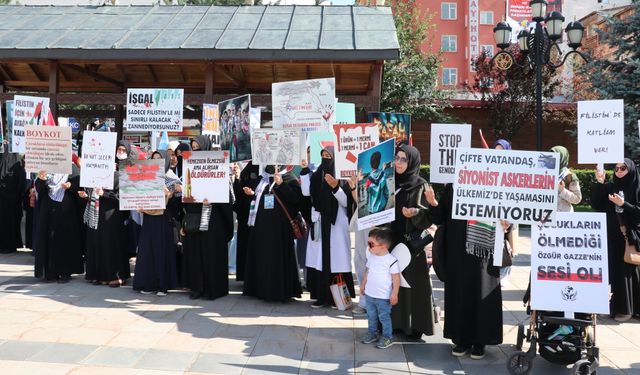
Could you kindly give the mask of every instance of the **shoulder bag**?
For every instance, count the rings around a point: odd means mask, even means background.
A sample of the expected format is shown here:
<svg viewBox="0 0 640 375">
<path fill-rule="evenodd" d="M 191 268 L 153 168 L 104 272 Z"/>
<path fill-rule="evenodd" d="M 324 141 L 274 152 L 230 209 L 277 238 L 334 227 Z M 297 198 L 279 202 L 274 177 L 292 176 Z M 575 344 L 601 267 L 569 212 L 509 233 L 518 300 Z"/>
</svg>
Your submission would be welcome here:
<svg viewBox="0 0 640 375">
<path fill-rule="evenodd" d="M 620 225 L 620 229 L 623 235 L 625 244 L 624 261 L 626 263 L 634 265 L 640 265 L 640 253 L 636 247 L 636 245 L 630 241 L 627 233 L 627 229 L 625 225 Z"/>
<path fill-rule="evenodd" d="M 308 230 L 306 223 L 302 215 L 298 212 L 295 218 L 292 218 L 284 204 L 280 199 L 276 193 L 275 195 L 275 191 L 271 191 L 283 210 L 289 222 L 293 232 L 294 238 L 297 239 L 305 238 L 307 236 Z"/>
</svg>

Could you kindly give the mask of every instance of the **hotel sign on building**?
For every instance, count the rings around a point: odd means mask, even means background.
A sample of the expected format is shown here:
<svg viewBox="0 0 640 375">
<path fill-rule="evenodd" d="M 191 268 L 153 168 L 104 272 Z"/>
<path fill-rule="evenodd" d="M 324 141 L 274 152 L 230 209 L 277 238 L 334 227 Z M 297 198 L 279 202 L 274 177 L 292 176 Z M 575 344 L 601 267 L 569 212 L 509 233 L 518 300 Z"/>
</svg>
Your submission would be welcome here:
<svg viewBox="0 0 640 375">
<path fill-rule="evenodd" d="M 470 61 L 472 61 L 478 56 L 480 52 L 479 41 L 479 8 L 478 4 L 479 0 L 469 0 L 469 43 Z M 470 71 L 474 71 L 472 64 L 469 64 Z"/>
</svg>

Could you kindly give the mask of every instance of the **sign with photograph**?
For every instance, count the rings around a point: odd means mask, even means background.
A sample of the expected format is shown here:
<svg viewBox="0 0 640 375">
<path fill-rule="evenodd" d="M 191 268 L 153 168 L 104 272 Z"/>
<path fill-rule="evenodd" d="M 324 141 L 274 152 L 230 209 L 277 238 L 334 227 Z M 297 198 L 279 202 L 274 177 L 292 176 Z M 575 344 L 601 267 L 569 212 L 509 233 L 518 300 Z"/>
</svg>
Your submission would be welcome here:
<svg viewBox="0 0 640 375">
<path fill-rule="evenodd" d="M 220 119 L 221 138 L 220 143 L 222 150 L 228 150 L 230 155 L 230 162 L 234 162 L 248 160 L 252 158 L 250 124 L 251 126 L 250 113 L 251 104 L 250 101 L 250 95 L 245 95 L 221 102 L 218 104 Z"/>
<path fill-rule="evenodd" d="M 113 189 L 113 175 L 115 171 L 115 156 L 117 140 L 117 133 L 97 131 L 84 131 L 83 136 L 80 175 L 80 187 Z"/>
<path fill-rule="evenodd" d="M 183 119 L 184 89 L 127 89 L 126 122 L 126 129 L 129 131 L 164 131 L 181 132 L 183 129 Z"/>
<path fill-rule="evenodd" d="M 558 153 L 543 152 L 465 148 L 461 148 L 457 150 L 452 213 L 453 219 L 491 221 L 505 220 L 511 223 L 532 224 L 554 219 L 557 208 L 557 189 L 559 181 L 559 157 Z"/>
<path fill-rule="evenodd" d="M 395 221 L 395 170 L 394 166 L 395 150 L 395 140 L 390 139 L 362 152 L 358 155 L 358 176 L 357 193 L 358 231 L 390 222 Z"/>
<path fill-rule="evenodd" d="M 378 112 L 368 112 L 368 122 L 376 124 L 379 129 L 380 142 L 384 141 L 388 139 L 395 139 L 397 144 L 401 142 L 409 142 L 409 138 L 411 126 L 411 118 L 410 114 L 400 113 Z"/>
<path fill-rule="evenodd" d="M 532 225 L 531 252 L 531 308 L 536 310 L 610 314 L 609 293 L 607 234 L 606 213 L 568 212 L 557 212 L 555 221 L 540 225 Z"/>
</svg>

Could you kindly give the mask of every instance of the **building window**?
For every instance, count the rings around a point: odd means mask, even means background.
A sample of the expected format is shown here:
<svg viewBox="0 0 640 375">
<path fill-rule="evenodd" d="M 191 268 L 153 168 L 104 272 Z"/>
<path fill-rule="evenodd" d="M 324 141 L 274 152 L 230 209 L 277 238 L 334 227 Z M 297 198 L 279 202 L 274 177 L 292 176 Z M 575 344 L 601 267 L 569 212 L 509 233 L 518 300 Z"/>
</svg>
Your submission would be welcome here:
<svg viewBox="0 0 640 375">
<path fill-rule="evenodd" d="M 493 15 L 494 14 L 493 11 L 481 11 L 480 14 L 480 24 L 485 25 L 492 25 L 494 24 Z"/>
<path fill-rule="evenodd" d="M 481 45 L 481 52 L 485 52 L 487 57 L 493 57 L 494 51 L 494 46 L 492 45 Z"/>
<path fill-rule="evenodd" d="M 453 86 L 457 84 L 457 68 L 443 68 L 443 76 L 442 81 L 443 85 L 447 86 Z"/>
<path fill-rule="evenodd" d="M 455 35 L 443 35 L 441 38 L 441 51 L 446 52 L 457 52 L 457 36 Z"/>
<path fill-rule="evenodd" d="M 446 20 L 453 20 L 457 19 L 457 4 L 455 3 L 442 3 L 441 6 L 441 19 Z"/>
</svg>

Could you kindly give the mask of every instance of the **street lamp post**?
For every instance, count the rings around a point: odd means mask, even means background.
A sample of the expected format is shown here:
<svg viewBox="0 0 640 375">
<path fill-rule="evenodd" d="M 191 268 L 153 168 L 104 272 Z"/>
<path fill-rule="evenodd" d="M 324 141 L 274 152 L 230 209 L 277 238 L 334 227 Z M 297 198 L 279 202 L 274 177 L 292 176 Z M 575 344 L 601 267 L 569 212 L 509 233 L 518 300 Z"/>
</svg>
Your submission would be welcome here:
<svg viewBox="0 0 640 375">
<path fill-rule="evenodd" d="M 511 53 L 505 49 L 511 45 L 511 37 L 512 29 L 510 25 L 503 21 L 498 23 L 493 29 L 495 42 L 500 52 L 493 57 L 491 62 L 496 64 L 499 69 L 508 70 L 514 65 L 523 68 L 535 69 L 535 85 L 536 107 L 535 113 L 536 129 L 536 150 L 542 150 L 542 70 L 543 66 L 555 69 L 563 65 L 571 54 L 577 54 L 585 61 L 587 61 L 585 56 L 576 49 L 581 46 L 584 28 L 579 21 L 570 22 L 565 30 L 569 40 L 568 44 L 572 49 L 559 63 L 554 64 L 551 57 L 552 49 L 556 49 L 558 56 L 562 55 L 558 43 L 562 36 L 562 25 L 565 19 L 563 15 L 556 11 L 546 14 L 548 0 L 532 0 L 530 4 L 532 11 L 532 19 L 535 23 L 535 28 L 531 30 L 524 29 L 517 35 L 517 44 L 521 53 L 526 57 L 524 63 L 519 63 Z"/>
</svg>

